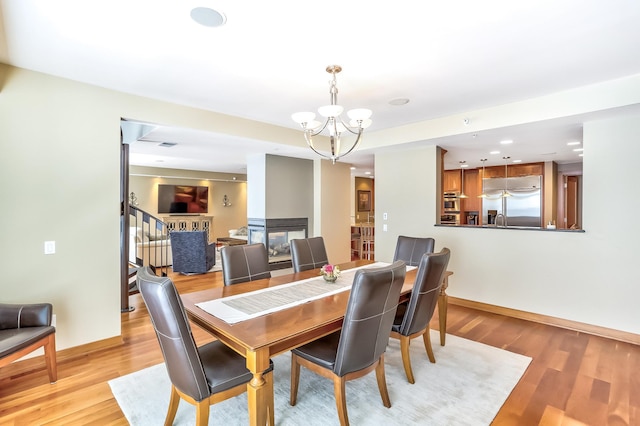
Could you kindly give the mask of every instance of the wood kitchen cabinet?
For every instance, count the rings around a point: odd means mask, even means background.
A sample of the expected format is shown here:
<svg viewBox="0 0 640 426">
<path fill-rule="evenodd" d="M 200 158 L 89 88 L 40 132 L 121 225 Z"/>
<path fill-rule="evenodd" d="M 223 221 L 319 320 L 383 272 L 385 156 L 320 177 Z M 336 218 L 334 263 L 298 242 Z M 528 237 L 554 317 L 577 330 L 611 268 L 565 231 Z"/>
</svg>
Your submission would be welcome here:
<svg viewBox="0 0 640 426">
<path fill-rule="evenodd" d="M 468 197 L 461 200 L 461 211 L 465 212 L 468 211 L 481 211 L 481 199 L 477 197 L 481 192 L 481 183 L 480 174 L 477 169 L 469 170 L 464 172 L 464 192 Z"/>
<path fill-rule="evenodd" d="M 529 163 L 525 164 L 509 164 L 507 168 L 508 170 L 508 177 L 534 176 L 539 175 L 543 175 L 544 167 L 544 163 Z M 486 167 L 485 172 L 485 178 L 505 178 L 505 165 L 502 166 L 496 166 Z"/>
<path fill-rule="evenodd" d="M 443 177 L 443 192 L 461 192 L 461 170 L 445 170 Z"/>
</svg>

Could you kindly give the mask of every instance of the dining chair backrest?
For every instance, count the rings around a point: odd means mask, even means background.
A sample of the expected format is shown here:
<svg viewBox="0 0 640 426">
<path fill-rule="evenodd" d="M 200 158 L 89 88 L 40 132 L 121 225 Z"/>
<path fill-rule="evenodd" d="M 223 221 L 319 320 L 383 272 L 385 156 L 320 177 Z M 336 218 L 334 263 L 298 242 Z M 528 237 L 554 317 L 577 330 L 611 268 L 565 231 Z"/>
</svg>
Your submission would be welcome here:
<svg viewBox="0 0 640 426">
<path fill-rule="evenodd" d="M 163 354 L 168 374 L 173 385 L 180 391 L 199 402 L 210 395 L 210 390 L 196 344 L 180 297 L 171 279 L 167 277 L 156 276 L 148 266 L 137 271 L 137 285 L 147 308 Z"/>
<path fill-rule="evenodd" d="M 313 238 L 301 239 L 292 239 L 290 242 L 292 261 L 294 272 L 299 272 L 312 269 L 320 268 L 329 263 L 323 237 L 311 237 Z"/>
<path fill-rule="evenodd" d="M 427 237 L 410 237 L 402 235 L 398 237 L 393 261 L 402 260 L 409 266 L 418 266 L 424 253 L 431 253 L 434 251 L 435 241 L 433 238 Z"/>
<path fill-rule="evenodd" d="M 406 264 L 402 261 L 397 261 L 385 267 L 360 269 L 355 274 L 339 340 L 334 369 L 335 374 L 342 376 L 351 372 L 361 370 L 377 361 L 385 351 L 390 337 L 389 332 L 393 323 L 406 273 Z"/>
<path fill-rule="evenodd" d="M 221 258 L 224 285 L 230 285 L 238 283 L 252 281 L 271 277 L 267 251 L 265 247 L 262 243 L 253 243 L 255 244 L 227 246 L 222 247 L 220 252 Z"/>
<path fill-rule="evenodd" d="M 416 278 L 402 323 L 398 331 L 401 335 L 408 336 L 426 328 L 432 317 L 437 304 L 438 298 L 450 257 L 450 249 L 444 248 L 438 253 L 425 253 L 422 257 L 417 271 Z"/>
</svg>

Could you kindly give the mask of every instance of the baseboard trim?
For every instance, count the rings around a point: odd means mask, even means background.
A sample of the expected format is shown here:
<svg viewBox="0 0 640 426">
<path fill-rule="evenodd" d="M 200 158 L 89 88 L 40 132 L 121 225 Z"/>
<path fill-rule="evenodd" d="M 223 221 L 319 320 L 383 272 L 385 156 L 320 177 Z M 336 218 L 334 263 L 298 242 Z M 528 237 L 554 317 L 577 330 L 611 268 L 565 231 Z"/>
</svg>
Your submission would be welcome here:
<svg viewBox="0 0 640 426">
<path fill-rule="evenodd" d="M 461 306 L 483 311 L 553 326 L 576 331 L 638 345 L 640 345 L 640 335 L 599 326 L 529 312 L 525 311 L 488 304 L 449 296 L 448 300 L 450 304 Z"/>
<path fill-rule="evenodd" d="M 57 361 L 59 362 L 74 358 L 79 356 L 83 356 L 90 352 L 104 350 L 122 345 L 124 342 L 122 336 L 116 336 L 111 338 L 105 339 L 74 347 L 65 349 L 57 352 Z"/>
<path fill-rule="evenodd" d="M 124 342 L 122 336 L 116 336 L 114 337 L 78 346 L 56 351 L 56 361 L 58 365 L 58 371 L 60 368 L 60 363 L 80 356 L 83 356 L 90 352 L 105 350 L 122 345 Z M 41 369 L 46 370 L 44 355 L 39 355 L 16 361 L 0 369 L 0 379 L 25 373 Z"/>
</svg>

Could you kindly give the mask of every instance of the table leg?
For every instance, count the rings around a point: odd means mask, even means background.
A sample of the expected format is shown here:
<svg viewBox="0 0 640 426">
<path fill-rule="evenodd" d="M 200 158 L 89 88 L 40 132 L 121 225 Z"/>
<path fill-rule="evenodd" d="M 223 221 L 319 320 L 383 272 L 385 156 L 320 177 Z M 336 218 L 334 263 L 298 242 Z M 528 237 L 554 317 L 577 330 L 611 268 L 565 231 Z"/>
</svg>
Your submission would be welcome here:
<svg viewBox="0 0 640 426">
<path fill-rule="evenodd" d="M 448 286 L 448 275 L 445 275 L 438 299 L 439 330 L 440 332 L 440 342 L 441 346 L 445 346 L 446 334 L 447 311 L 448 303 L 448 295 L 446 294 L 446 290 Z"/>
<path fill-rule="evenodd" d="M 253 377 L 247 386 L 249 421 L 251 426 L 263 426 L 267 424 L 267 407 L 273 405 L 273 401 L 266 401 L 269 395 L 273 398 L 273 381 L 266 381 L 263 376 L 263 371 L 267 369 L 269 365 L 269 358 L 265 351 L 259 351 L 257 352 L 248 352 L 246 357 L 247 367 L 252 373 Z M 271 385 L 271 389 L 266 388 Z"/>
</svg>

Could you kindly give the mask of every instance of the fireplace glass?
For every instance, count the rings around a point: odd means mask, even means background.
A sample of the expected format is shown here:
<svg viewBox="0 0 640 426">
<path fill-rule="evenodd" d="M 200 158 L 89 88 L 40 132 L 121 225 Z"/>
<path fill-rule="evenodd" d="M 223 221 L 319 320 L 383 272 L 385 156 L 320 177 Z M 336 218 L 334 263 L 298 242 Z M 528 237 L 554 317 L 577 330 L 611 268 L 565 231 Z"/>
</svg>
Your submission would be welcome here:
<svg viewBox="0 0 640 426">
<path fill-rule="evenodd" d="M 249 237 L 249 243 L 263 243 L 267 248 L 271 269 L 278 269 L 291 267 L 290 241 L 293 239 L 302 239 L 307 238 L 307 218 L 294 218 L 292 219 L 249 219 L 248 223 Z"/>
</svg>

